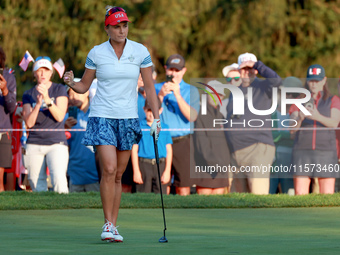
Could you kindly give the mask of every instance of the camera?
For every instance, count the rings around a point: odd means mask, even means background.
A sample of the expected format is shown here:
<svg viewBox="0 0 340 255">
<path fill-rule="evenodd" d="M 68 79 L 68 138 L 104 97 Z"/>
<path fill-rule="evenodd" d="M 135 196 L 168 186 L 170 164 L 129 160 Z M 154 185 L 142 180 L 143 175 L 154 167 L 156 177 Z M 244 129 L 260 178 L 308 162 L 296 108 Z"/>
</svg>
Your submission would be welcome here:
<svg viewBox="0 0 340 255">
<path fill-rule="evenodd" d="M 304 106 L 307 108 L 309 108 L 313 109 L 314 107 L 314 100 L 312 97 L 307 103 L 306 102 Z"/>
<path fill-rule="evenodd" d="M 143 94 L 145 90 L 144 87 L 139 87 L 138 90 L 139 93 L 142 94 Z"/>
<path fill-rule="evenodd" d="M 166 75 L 166 82 L 173 82 L 173 80 L 174 76 L 172 75 Z"/>
<path fill-rule="evenodd" d="M 73 118 L 77 119 L 78 107 L 74 106 L 72 106 L 68 108 L 68 111 L 69 117 L 73 117 Z"/>
</svg>

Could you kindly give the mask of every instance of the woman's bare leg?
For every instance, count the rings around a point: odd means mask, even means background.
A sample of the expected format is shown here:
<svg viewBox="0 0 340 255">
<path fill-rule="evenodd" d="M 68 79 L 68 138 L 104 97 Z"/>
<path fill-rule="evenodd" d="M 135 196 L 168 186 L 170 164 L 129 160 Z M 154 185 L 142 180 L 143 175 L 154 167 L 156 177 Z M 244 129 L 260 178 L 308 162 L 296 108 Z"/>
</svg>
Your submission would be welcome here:
<svg viewBox="0 0 340 255">
<path fill-rule="evenodd" d="M 113 206 L 112 215 L 112 223 L 116 226 L 120 204 L 121 199 L 122 189 L 121 179 L 129 160 L 131 152 L 130 150 L 122 151 L 117 150 L 117 173 L 115 177 L 115 185 L 114 183 L 115 189 L 115 194 Z"/>
<path fill-rule="evenodd" d="M 294 177 L 294 181 L 295 195 L 305 195 L 309 194 L 309 189 L 311 181 L 312 180 L 308 177 L 304 176 L 296 176 L 298 177 Z"/>
<path fill-rule="evenodd" d="M 334 194 L 335 186 L 335 178 L 318 178 L 319 181 L 320 191 L 321 194 Z"/>
<path fill-rule="evenodd" d="M 104 217 L 104 221 L 113 222 L 113 206 L 115 199 L 116 192 L 115 181 L 116 176 L 117 172 L 117 151 L 115 146 L 109 145 L 100 145 L 96 147 L 98 154 L 99 161 L 102 177 L 101 175 L 100 188 L 100 193 L 102 202 Z"/>
<path fill-rule="evenodd" d="M 3 180 L 4 174 L 4 168 L 1 168 L 0 166 L 0 192 L 3 192 L 5 190 L 4 187 L 4 178 Z"/>
</svg>

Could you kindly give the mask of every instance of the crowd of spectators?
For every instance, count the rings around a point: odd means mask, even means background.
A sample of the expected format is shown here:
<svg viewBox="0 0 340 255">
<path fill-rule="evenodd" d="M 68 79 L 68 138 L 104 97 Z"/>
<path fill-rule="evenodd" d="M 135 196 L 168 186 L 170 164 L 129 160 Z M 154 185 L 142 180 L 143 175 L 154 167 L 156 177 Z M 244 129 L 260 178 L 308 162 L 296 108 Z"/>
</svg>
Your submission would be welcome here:
<svg viewBox="0 0 340 255">
<path fill-rule="evenodd" d="M 202 87 L 187 83 L 182 79 L 187 69 L 184 58 L 178 54 L 170 55 L 164 66 L 166 81 L 156 84 L 156 72 L 153 73 L 156 92 L 159 99 L 159 111 L 162 127 L 158 142 L 159 150 L 162 187 L 159 186 L 152 137 L 146 133 L 153 122 L 153 116 L 146 98 L 141 76 L 138 81 L 138 111 L 143 137 L 138 145 L 133 146 L 130 162 L 122 178 L 123 192 L 159 192 L 161 188 L 168 194 L 188 195 L 194 193 L 206 195 L 233 192 L 247 192 L 255 194 L 274 194 L 278 193 L 305 194 L 316 192 L 331 194 L 338 190 L 336 180 L 339 176 L 338 159 L 339 155 L 336 136 L 336 130 L 340 121 L 340 99 L 329 92 L 325 68 L 319 65 L 310 65 L 303 80 L 293 76 L 283 79 L 273 70 L 260 61 L 253 53 L 243 53 L 239 57 L 237 62 L 222 69 L 223 79 L 211 79 Z M 60 193 L 98 191 L 101 176 L 95 152 L 92 147 L 81 144 L 87 124 L 92 99 L 95 95 L 95 84 L 83 95 L 51 81 L 54 72 L 50 57 L 38 57 L 32 67 L 36 84 L 33 88 L 25 92 L 21 102 L 16 102 L 16 86 L 15 77 L 5 65 L 6 54 L 0 47 L 0 130 L 0 191 L 9 190 L 55 191 Z M 305 113 L 298 105 L 286 103 L 281 100 L 303 100 L 310 95 L 311 100 L 300 105 L 309 111 Z M 228 166 L 229 171 L 210 171 L 216 166 Z M 296 125 L 287 128 L 287 120 Z M 22 138 L 27 135 L 21 127 L 27 129 L 28 140 Z M 245 168 L 261 171 L 241 171 Z M 293 89 L 305 89 L 306 93 Z M 235 92 L 242 92 L 241 97 Z"/>
</svg>

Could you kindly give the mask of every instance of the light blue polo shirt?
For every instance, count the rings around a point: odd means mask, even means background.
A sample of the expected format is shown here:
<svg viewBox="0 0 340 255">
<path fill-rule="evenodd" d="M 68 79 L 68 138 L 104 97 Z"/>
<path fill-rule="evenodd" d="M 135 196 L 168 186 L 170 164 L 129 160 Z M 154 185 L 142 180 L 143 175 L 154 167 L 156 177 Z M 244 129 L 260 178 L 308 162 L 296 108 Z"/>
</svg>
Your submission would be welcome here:
<svg viewBox="0 0 340 255">
<path fill-rule="evenodd" d="M 141 121 L 147 118 L 146 117 L 143 107 L 144 109 L 146 99 L 144 98 L 142 94 L 138 93 L 138 112 L 139 120 Z"/>
<path fill-rule="evenodd" d="M 150 134 L 150 130 L 149 132 L 150 127 L 147 123 L 146 119 L 140 121 L 140 125 L 142 130 L 144 129 L 148 129 L 148 131 L 142 131 L 143 133 L 142 139 L 140 141 L 138 145 L 139 145 L 138 156 L 144 158 L 153 159 L 155 158 L 155 154 L 153 138 Z M 169 131 L 162 130 L 164 129 L 168 129 L 168 126 L 164 123 L 162 123 L 162 129 L 159 135 L 159 137 L 157 145 L 158 145 L 158 150 L 159 158 L 165 158 L 167 154 L 166 147 L 167 144 L 172 144 L 172 139 Z"/>
<path fill-rule="evenodd" d="M 145 46 L 139 43 L 126 39 L 126 43 L 121 57 L 119 60 L 109 41 L 103 43 L 92 48 L 87 57 L 85 67 L 89 69 L 96 70 L 96 76 L 98 80 L 96 95 L 93 99 L 91 106 L 91 112 L 89 117 L 98 117 L 118 119 L 138 118 L 137 108 L 137 83 L 141 68 L 146 68 L 153 65 L 150 54 Z"/>
<path fill-rule="evenodd" d="M 160 117 L 163 126 L 163 122 L 167 124 L 170 129 L 184 129 L 182 130 L 171 130 L 170 132 L 172 137 L 176 137 L 188 135 L 193 133 L 194 123 L 187 120 L 181 112 L 179 108 L 178 103 L 176 98 L 172 92 L 164 97 L 162 105 L 163 111 Z M 186 83 L 182 80 L 180 84 L 180 93 L 184 100 L 199 113 L 200 107 L 200 100 L 199 93 L 197 88 Z M 156 91 L 157 95 L 165 82 L 155 84 Z"/>
</svg>

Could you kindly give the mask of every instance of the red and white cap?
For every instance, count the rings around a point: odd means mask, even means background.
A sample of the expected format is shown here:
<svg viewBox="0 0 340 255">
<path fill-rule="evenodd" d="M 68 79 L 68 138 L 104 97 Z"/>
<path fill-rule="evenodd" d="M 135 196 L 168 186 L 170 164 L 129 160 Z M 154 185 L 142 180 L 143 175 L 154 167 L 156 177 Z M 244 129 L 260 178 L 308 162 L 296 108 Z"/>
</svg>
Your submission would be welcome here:
<svg viewBox="0 0 340 255">
<path fill-rule="evenodd" d="M 105 26 L 110 25 L 114 26 L 120 23 L 125 21 L 130 22 L 130 21 L 127 16 L 126 12 L 121 8 L 119 7 L 116 7 L 109 9 L 107 12 L 105 20 Z M 111 11 L 115 11 L 115 12 L 110 13 Z M 120 10 L 118 8 L 122 9 Z M 116 11 L 118 9 L 119 11 Z"/>
</svg>

